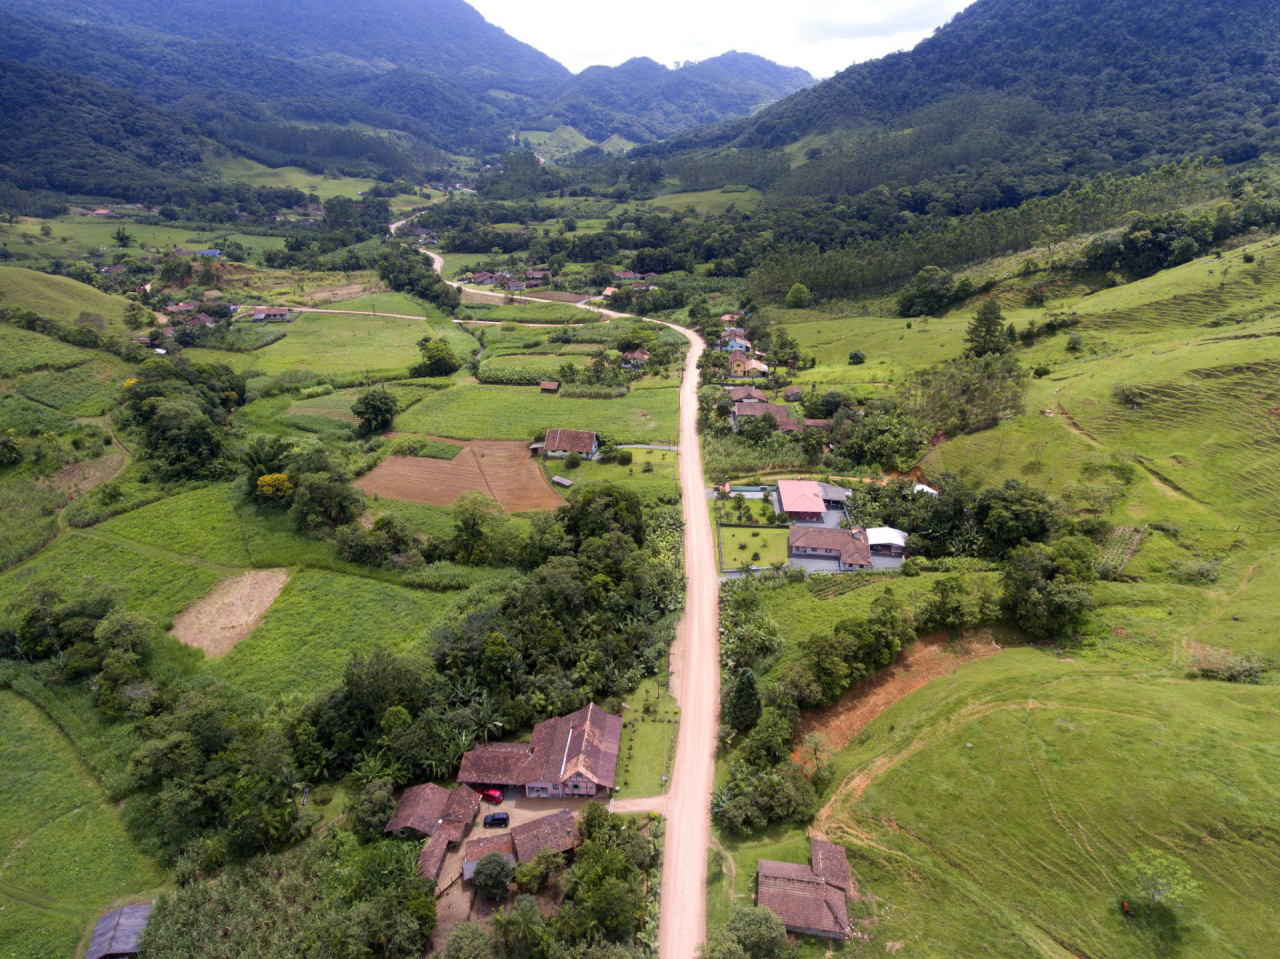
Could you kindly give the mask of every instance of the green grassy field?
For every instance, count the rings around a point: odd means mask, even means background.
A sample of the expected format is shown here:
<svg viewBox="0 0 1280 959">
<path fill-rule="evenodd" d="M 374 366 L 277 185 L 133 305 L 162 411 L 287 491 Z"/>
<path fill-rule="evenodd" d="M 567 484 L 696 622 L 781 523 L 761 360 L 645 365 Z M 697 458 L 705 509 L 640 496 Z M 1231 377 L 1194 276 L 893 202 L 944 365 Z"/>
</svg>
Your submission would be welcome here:
<svg viewBox="0 0 1280 959">
<path fill-rule="evenodd" d="M 850 848 L 857 881 L 877 898 L 871 948 L 902 940 L 919 956 L 1054 954 L 1045 944 L 1054 941 L 1066 954 L 1105 957 L 1270 955 L 1280 949 L 1276 876 L 1280 866 L 1269 813 L 1280 796 L 1280 727 L 1272 689 L 1235 687 L 1061 661 L 1051 653 L 1014 649 L 929 685 L 891 708 L 836 759 L 837 781 L 854 772 L 862 778 L 840 789 L 818 827 Z M 1120 868 L 1130 854 L 1153 846 L 1187 861 L 1201 890 L 1178 910 L 1126 921 L 1117 902 L 1134 897 L 1121 879 Z"/>
<path fill-rule="evenodd" d="M 458 594 L 426 593 L 367 579 L 320 570 L 309 569 L 296 572 L 253 634 L 225 656 L 209 664 L 212 674 L 239 687 L 269 698 L 287 695 L 308 697 L 337 683 L 350 656 L 382 647 L 401 652 L 425 647 L 431 628 L 456 608 Z"/>
<path fill-rule="evenodd" d="M 212 247 L 227 239 L 235 239 L 254 252 L 269 248 L 283 248 L 284 238 L 235 233 L 228 230 L 195 230 L 184 227 L 139 224 L 129 215 L 112 218 L 85 217 L 71 215 L 45 220 L 26 218 L 12 226 L 0 226 L 0 240 L 7 240 L 17 261 L 29 261 L 41 265 L 59 260 L 86 259 L 96 267 L 110 264 L 117 252 L 130 256 L 153 255 L 178 248 L 196 250 Z M 123 226 L 132 240 L 124 247 L 119 247 L 113 235 Z M 52 236 L 44 237 L 39 229 L 47 224 L 52 230 Z M 84 286 L 75 281 L 65 280 L 77 286 Z M 91 294 L 93 288 L 83 287 Z"/>
<path fill-rule="evenodd" d="M 521 130 L 518 134 L 520 141 L 527 141 L 535 152 L 545 159 L 559 159 L 596 144 L 575 128 L 568 125 L 562 125 L 553 131 L 531 130 Z"/>
<path fill-rule="evenodd" d="M 669 451 L 632 449 L 633 461 L 629 466 L 584 461 L 576 470 L 568 470 L 563 461 L 547 460 L 543 465 L 548 478 L 562 475 L 579 485 L 608 482 L 624 486 L 647 498 L 668 500 L 679 495 L 677 453 Z M 644 463 L 653 463 L 652 472 L 644 472 Z"/>
<path fill-rule="evenodd" d="M 696 213 L 717 215 L 725 213 L 731 206 L 742 211 L 750 211 L 759 206 L 762 194 L 753 188 L 742 192 L 725 192 L 719 189 L 701 191 L 668 193 L 660 195 L 651 200 L 641 201 L 643 206 L 674 211 L 682 211 L 692 208 Z"/>
<path fill-rule="evenodd" d="M 376 184 L 374 180 L 344 177 L 330 177 L 314 174 L 302 168 L 289 166 L 272 168 L 244 157 L 228 155 L 214 158 L 212 164 L 224 180 L 262 187 L 293 188 L 319 197 L 321 201 L 338 196 L 356 197 Z"/>
<path fill-rule="evenodd" d="M 550 302 L 546 303 L 520 303 L 496 305 L 469 305 L 467 308 L 478 321 L 509 323 L 552 324 L 583 324 L 596 319 L 590 311 L 569 304 Z"/>
<path fill-rule="evenodd" d="M 90 351 L 66 344 L 41 334 L 9 326 L 0 326 L 0 377 L 8 377 L 39 370 L 65 370 L 88 362 L 95 355 Z"/>
<path fill-rule="evenodd" d="M 738 569 L 747 564 L 759 568 L 766 568 L 775 563 L 786 563 L 788 559 L 788 530 L 768 528 L 758 529 L 722 526 L 718 530 L 721 550 L 720 559 L 722 569 Z"/>
<path fill-rule="evenodd" d="M 623 443 L 660 443 L 672 441 L 677 432 L 678 389 L 634 391 L 623 398 L 605 400 L 575 399 L 540 393 L 536 387 L 492 387 L 464 384 L 429 396 L 398 419 L 396 428 L 459 439 L 483 438 L 513 440 L 529 439 L 538 431 L 553 427 L 588 430 L 604 433 Z"/>
<path fill-rule="evenodd" d="M 663 780 L 669 776 L 669 764 L 674 756 L 675 738 L 678 732 L 679 710 L 674 699 L 666 690 L 665 682 L 652 676 L 626 697 L 630 709 L 626 712 L 619 752 L 619 795 L 625 797 L 655 796 L 666 792 L 669 783 Z"/>
<path fill-rule="evenodd" d="M 0 938 L 5 956 L 14 959 L 45 959 L 73 955 L 101 911 L 123 900 L 140 899 L 166 881 L 162 870 L 139 852 L 127 835 L 115 809 L 61 732 L 39 709 L 15 693 L 0 690 L 0 768 L 8 771 L 0 780 L 0 847 L 6 851 L 0 863 Z"/>
<path fill-rule="evenodd" d="M 0 300 L 7 306 L 27 309 L 66 324 L 72 324 L 85 312 L 100 316 L 106 321 L 108 330 L 124 333 L 123 316 L 127 301 L 123 298 L 103 293 L 78 281 L 12 266 L 0 266 Z"/>
<path fill-rule="evenodd" d="M 403 372 L 421 358 L 416 342 L 429 331 L 427 324 L 420 320 L 335 314 L 304 313 L 284 327 L 286 335 L 282 340 L 250 354 L 193 348 L 183 352 L 190 360 L 224 362 L 238 371 L 276 374 L 289 370 L 305 369 L 318 374 L 334 374 L 368 372 L 373 375 Z"/>
</svg>

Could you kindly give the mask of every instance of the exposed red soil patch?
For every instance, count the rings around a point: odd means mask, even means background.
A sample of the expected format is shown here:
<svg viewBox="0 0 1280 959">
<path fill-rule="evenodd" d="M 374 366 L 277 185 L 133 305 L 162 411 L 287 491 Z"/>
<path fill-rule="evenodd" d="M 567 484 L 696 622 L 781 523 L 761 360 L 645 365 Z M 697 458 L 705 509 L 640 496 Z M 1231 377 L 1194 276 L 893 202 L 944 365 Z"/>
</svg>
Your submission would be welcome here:
<svg viewBox="0 0 1280 959">
<path fill-rule="evenodd" d="M 288 581 L 290 573 L 287 569 L 252 570 L 223 580 L 209 594 L 193 603 L 176 618 L 170 633 L 184 643 L 203 650 L 208 658 L 223 656 L 251 634 Z"/>
<path fill-rule="evenodd" d="M 519 442 L 473 441 L 462 445 L 463 451 L 453 460 L 395 456 L 388 457 L 371 472 L 357 480 L 356 485 L 365 492 L 389 499 L 445 507 L 450 506 L 464 493 L 477 491 L 497 501 L 506 513 L 554 509 L 563 504 L 563 499 L 550 484 L 537 460 L 531 457 L 526 444 Z"/>
<path fill-rule="evenodd" d="M 866 726 L 897 701 L 934 679 L 954 672 L 963 666 L 999 652 L 1001 648 L 987 631 L 980 631 L 972 636 L 953 640 L 949 633 L 934 634 L 918 639 L 891 667 L 863 680 L 850 690 L 834 705 L 809 711 L 800 718 L 799 735 L 815 732 L 823 736 L 833 750 L 842 749 Z M 802 762 L 802 750 L 797 749 L 793 758 Z"/>
<path fill-rule="evenodd" d="M 112 446 L 96 459 L 69 464 L 59 469 L 50 479 L 51 485 L 60 491 L 68 492 L 75 496 L 82 496 L 117 475 L 125 464 L 125 455 L 118 447 Z"/>
</svg>

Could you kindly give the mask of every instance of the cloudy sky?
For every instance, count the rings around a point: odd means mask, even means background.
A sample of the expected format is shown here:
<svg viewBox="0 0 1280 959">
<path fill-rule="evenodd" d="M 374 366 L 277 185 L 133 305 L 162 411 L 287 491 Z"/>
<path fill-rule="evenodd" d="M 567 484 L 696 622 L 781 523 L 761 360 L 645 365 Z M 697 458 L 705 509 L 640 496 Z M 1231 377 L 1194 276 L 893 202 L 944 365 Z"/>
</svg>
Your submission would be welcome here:
<svg viewBox="0 0 1280 959">
<path fill-rule="evenodd" d="M 487 19 L 515 37 L 547 53 L 575 72 L 594 64 L 615 65 L 635 56 L 646 56 L 671 66 L 678 61 L 706 59 L 731 49 L 758 54 L 785 65 L 804 67 L 816 76 L 826 77 L 851 64 L 914 46 L 972 0 L 782 0 L 648 0 L 644 3 L 606 4 L 598 0 L 546 0 L 532 7 L 527 0 L 469 0 Z"/>
</svg>

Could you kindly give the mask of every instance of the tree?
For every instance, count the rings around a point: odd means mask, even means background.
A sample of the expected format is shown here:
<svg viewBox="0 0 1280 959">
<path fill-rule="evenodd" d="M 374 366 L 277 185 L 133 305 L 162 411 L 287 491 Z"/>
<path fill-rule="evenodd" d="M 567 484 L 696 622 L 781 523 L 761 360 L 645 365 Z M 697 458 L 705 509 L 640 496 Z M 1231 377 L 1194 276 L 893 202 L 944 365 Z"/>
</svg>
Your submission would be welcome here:
<svg viewBox="0 0 1280 959">
<path fill-rule="evenodd" d="M 731 910 L 726 929 L 750 959 L 779 959 L 789 951 L 786 930 L 777 915 L 764 907 L 733 906 Z"/>
<path fill-rule="evenodd" d="M 785 304 L 788 309 L 800 309 L 807 308 L 811 303 L 812 298 L 809 289 L 802 283 L 796 281 L 790 289 L 785 298 Z"/>
<path fill-rule="evenodd" d="M 358 418 L 361 432 L 368 434 L 384 432 L 390 428 L 399 409 L 398 402 L 395 396 L 383 387 L 362 393 L 353 405 L 352 411 Z"/>
<path fill-rule="evenodd" d="M 462 922 L 455 926 L 449 935 L 442 953 L 442 959 L 493 959 L 493 938 L 489 930 L 480 924 L 469 922 Z"/>
<path fill-rule="evenodd" d="M 755 673 L 751 668 L 744 668 L 739 672 L 725 707 L 726 721 L 735 729 L 741 731 L 751 728 L 758 722 L 762 709 Z"/>
<path fill-rule="evenodd" d="M 705 943 L 700 947 L 698 955 L 700 959 L 748 959 L 747 955 L 740 944 L 724 927 L 711 929 Z"/>
<path fill-rule="evenodd" d="M 570 470 L 577 469 L 582 464 L 582 458 L 580 454 L 575 451 L 571 451 L 567 456 L 565 460 L 565 467 Z"/>
<path fill-rule="evenodd" d="M 133 241 L 133 237 L 123 225 L 116 229 L 112 235 L 113 239 L 118 247 L 123 249 L 131 245 Z"/>
<path fill-rule="evenodd" d="M 354 832 L 365 843 L 380 837 L 387 823 L 395 812 L 394 785 L 391 779 L 381 778 L 373 780 L 366 784 L 361 793 L 356 808 L 353 813 L 352 826 Z"/>
<path fill-rule="evenodd" d="M 457 371 L 461 365 L 453 351 L 446 342 L 440 339 L 432 339 L 421 346 L 422 361 L 411 369 L 411 375 L 425 377 L 439 377 L 448 376 Z"/>
<path fill-rule="evenodd" d="M 485 898 L 494 901 L 500 901 L 506 898 L 510 884 L 514 878 L 514 868 L 501 853 L 493 852 L 483 857 L 476 866 L 473 876 L 473 882 L 478 893 Z"/>
<path fill-rule="evenodd" d="M 14 436 L 13 431 L 9 430 L 0 435 L 0 467 L 15 465 L 23 461 L 24 455 Z"/>
<path fill-rule="evenodd" d="M 1082 537 L 1071 536 L 1057 541 L 1050 546 L 1033 542 L 1012 551 L 1002 577 L 1004 607 L 1013 620 L 1023 629 L 1034 636 L 1052 637 L 1070 634 L 1080 627 L 1093 602 L 1089 585 L 1096 577 L 1097 547 Z"/>
<path fill-rule="evenodd" d="M 1040 240 L 1040 244 L 1046 247 L 1048 254 L 1048 270 L 1053 271 L 1056 251 L 1068 234 L 1068 229 L 1062 225 L 1053 225 L 1046 228 L 1044 235 Z"/>
<path fill-rule="evenodd" d="M 988 298 L 980 306 L 966 331 L 966 341 L 974 355 L 979 357 L 992 353 L 1002 353 L 1008 346 L 1003 315 L 999 303 L 993 298 Z"/>
<path fill-rule="evenodd" d="M 865 353 L 863 351 L 855 349 L 849 353 L 848 358 L 849 365 L 861 365 L 865 363 L 866 359 Z"/>
<path fill-rule="evenodd" d="M 1131 854 L 1128 862 L 1122 869 L 1122 875 L 1128 887 L 1133 890 L 1134 897 L 1146 900 L 1148 908 L 1153 909 L 1158 906 L 1173 906 L 1196 893 L 1198 886 L 1185 862 L 1171 855 L 1155 849 L 1148 848 L 1142 852 Z"/>
</svg>

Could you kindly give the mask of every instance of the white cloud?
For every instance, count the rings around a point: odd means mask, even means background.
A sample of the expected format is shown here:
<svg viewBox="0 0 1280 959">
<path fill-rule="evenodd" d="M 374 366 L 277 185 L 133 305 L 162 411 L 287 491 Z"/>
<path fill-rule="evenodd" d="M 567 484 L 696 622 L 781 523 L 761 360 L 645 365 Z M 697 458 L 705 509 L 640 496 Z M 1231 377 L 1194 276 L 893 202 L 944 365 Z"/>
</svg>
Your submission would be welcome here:
<svg viewBox="0 0 1280 959">
<path fill-rule="evenodd" d="M 744 0 L 732 3 L 691 0 L 651 0 L 644 4 L 608 4 L 595 0 L 545 0 L 533 8 L 524 0 L 469 0 L 490 22 L 553 57 L 575 72 L 595 64 L 615 65 L 633 57 L 646 56 L 665 64 L 706 59 L 729 50 L 755 53 L 785 65 L 802 67 L 822 78 L 853 64 L 913 46 L 972 0 L 794 0 L 784 3 Z"/>
</svg>

